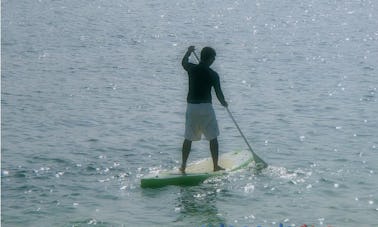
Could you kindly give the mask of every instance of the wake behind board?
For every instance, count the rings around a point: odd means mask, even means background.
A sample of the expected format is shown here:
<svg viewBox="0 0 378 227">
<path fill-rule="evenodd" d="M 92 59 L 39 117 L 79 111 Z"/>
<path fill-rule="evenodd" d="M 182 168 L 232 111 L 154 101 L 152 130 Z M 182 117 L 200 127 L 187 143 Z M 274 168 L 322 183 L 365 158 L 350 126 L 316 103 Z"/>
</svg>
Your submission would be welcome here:
<svg viewBox="0 0 378 227">
<path fill-rule="evenodd" d="M 213 163 L 211 157 L 204 159 L 198 161 L 190 164 L 186 168 L 186 174 L 183 174 L 177 169 L 166 171 L 162 171 L 158 173 L 150 174 L 146 176 L 141 179 L 141 188 L 156 188 L 165 186 L 170 185 L 182 185 L 184 186 L 197 185 L 210 177 L 217 176 L 240 169 L 246 166 L 253 161 L 252 153 L 244 149 L 243 151 L 239 151 L 222 154 L 219 158 L 218 164 L 224 168 L 224 171 L 213 172 Z"/>
</svg>

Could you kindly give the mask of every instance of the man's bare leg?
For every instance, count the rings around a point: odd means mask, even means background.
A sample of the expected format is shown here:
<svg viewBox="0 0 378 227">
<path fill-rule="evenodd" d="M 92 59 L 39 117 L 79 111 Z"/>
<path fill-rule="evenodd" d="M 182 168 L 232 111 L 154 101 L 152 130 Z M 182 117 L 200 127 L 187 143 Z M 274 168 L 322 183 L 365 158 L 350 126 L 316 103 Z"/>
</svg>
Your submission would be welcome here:
<svg viewBox="0 0 378 227">
<path fill-rule="evenodd" d="M 183 143 L 182 150 L 182 164 L 180 170 L 184 175 L 185 171 L 187 160 L 188 159 L 191 148 L 192 141 L 185 139 Z"/>
<path fill-rule="evenodd" d="M 217 138 L 216 138 L 210 141 L 210 148 L 211 154 L 213 161 L 214 171 L 224 170 L 224 168 L 223 168 L 218 165 L 218 155 L 219 151 Z"/>
</svg>

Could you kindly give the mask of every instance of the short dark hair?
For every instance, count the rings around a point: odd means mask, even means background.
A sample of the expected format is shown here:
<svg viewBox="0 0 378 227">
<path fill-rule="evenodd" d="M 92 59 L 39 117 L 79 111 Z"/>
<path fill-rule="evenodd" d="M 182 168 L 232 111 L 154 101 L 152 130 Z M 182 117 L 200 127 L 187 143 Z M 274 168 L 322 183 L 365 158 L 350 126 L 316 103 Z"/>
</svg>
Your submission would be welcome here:
<svg viewBox="0 0 378 227">
<path fill-rule="evenodd" d="M 201 60 L 203 61 L 207 61 L 207 60 L 216 56 L 216 53 L 214 49 L 210 47 L 204 47 L 201 51 Z"/>
</svg>

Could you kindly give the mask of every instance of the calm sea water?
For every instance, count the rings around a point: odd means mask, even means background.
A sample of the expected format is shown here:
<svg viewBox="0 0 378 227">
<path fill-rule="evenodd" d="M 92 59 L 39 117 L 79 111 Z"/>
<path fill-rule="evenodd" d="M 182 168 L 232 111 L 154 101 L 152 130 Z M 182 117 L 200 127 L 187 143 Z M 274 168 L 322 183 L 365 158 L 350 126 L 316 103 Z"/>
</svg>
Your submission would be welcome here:
<svg viewBox="0 0 378 227">
<path fill-rule="evenodd" d="M 217 1 L 191 0 L 187 1 L 87 0 L 48 0 L 20 1 L 2 0 L 2 5 L 1 168 L 2 226 L 202 226 L 223 224 L 229 226 L 299 226 L 305 224 L 317 226 L 378 226 L 378 117 L 377 93 L 378 81 L 378 2 L 371 0 Z M 225 95 L 236 118 L 253 148 L 271 166 L 260 174 L 245 170 L 193 187 L 167 187 L 159 189 L 141 189 L 139 185 L 142 176 L 154 170 L 174 168 L 179 165 L 186 103 L 187 77 L 180 64 L 183 55 L 189 45 L 196 45 L 198 50 L 207 45 L 214 47 L 218 52 L 213 68 L 220 74 Z M 221 153 L 247 148 L 224 108 L 214 99 L 214 104 L 221 131 L 219 140 Z M 207 141 L 193 143 L 190 161 L 210 156 Z"/>
</svg>

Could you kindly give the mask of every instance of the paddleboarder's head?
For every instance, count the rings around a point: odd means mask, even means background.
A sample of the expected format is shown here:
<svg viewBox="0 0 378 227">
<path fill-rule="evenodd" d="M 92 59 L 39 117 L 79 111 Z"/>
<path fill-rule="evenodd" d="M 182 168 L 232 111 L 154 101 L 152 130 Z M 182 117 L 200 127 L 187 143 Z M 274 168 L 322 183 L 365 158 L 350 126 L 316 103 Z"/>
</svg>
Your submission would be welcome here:
<svg viewBox="0 0 378 227">
<path fill-rule="evenodd" d="M 204 47 L 201 52 L 201 62 L 202 62 L 209 66 L 213 63 L 215 59 L 216 53 L 214 49 L 210 47 Z"/>
</svg>

